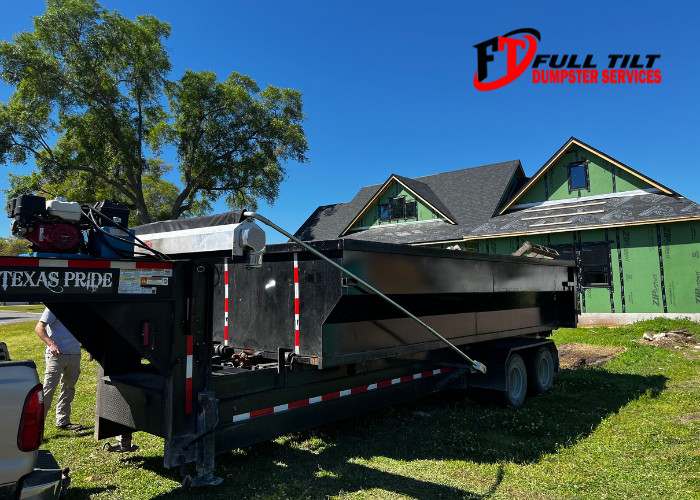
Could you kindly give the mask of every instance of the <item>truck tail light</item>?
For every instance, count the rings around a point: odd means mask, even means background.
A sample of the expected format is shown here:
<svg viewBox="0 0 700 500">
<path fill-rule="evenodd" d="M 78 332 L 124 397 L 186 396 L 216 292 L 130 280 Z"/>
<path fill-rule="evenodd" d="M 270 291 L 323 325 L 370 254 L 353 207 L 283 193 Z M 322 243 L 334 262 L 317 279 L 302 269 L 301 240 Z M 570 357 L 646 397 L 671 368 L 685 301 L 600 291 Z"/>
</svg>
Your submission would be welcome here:
<svg viewBox="0 0 700 500">
<path fill-rule="evenodd" d="M 20 451 L 25 452 L 30 452 L 39 448 L 43 440 L 44 424 L 45 417 L 44 410 L 44 401 L 43 388 L 42 384 L 38 384 L 30 391 L 25 400 L 17 438 L 17 445 Z"/>
</svg>

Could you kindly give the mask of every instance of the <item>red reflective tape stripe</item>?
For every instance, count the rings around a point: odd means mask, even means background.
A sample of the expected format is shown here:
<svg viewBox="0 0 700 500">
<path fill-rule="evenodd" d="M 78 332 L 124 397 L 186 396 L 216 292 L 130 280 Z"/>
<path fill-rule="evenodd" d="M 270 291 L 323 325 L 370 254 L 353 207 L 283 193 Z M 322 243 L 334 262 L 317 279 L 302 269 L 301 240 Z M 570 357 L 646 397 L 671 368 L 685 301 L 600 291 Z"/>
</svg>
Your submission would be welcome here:
<svg viewBox="0 0 700 500">
<path fill-rule="evenodd" d="M 190 414 L 192 411 L 192 379 L 187 377 L 186 381 L 186 385 L 185 404 L 186 414 Z"/>
<path fill-rule="evenodd" d="M 225 326 L 224 329 L 224 336 L 225 340 L 228 340 L 228 326 Z"/>
<path fill-rule="evenodd" d="M 362 386 L 331 393 L 318 397 L 311 398 L 293 402 L 286 404 L 286 408 L 277 411 L 279 413 L 285 410 L 306 406 L 311 404 L 311 399 L 315 399 L 315 402 L 322 401 L 327 401 L 340 398 L 343 391 L 344 395 L 352 394 L 356 394 L 369 391 L 369 386 Z M 394 380 L 405 382 L 438 374 L 431 371 L 427 371 L 411 375 L 402 377 L 398 379 L 389 380 L 376 383 L 376 388 L 391 386 Z M 275 413 L 275 407 L 253 411 L 248 414 L 243 414 L 235 415 L 234 418 L 238 417 L 238 421 L 243 420 L 242 415 L 250 415 L 246 419 Z M 439 368 L 440 373 L 451 371 L 452 367 Z"/>
<path fill-rule="evenodd" d="M 11 266 L 34 267 L 39 267 L 39 258 L 25 258 L 19 257 L 17 258 L 0 258 L 0 266 Z"/>
<path fill-rule="evenodd" d="M 294 281 L 295 283 L 299 283 L 299 271 L 298 267 L 295 267 L 294 270 Z"/>
<path fill-rule="evenodd" d="M 100 261 L 78 260 L 68 260 L 68 268 L 111 268 L 111 261 Z"/>
<path fill-rule="evenodd" d="M 228 299 L 225 299 L 225 312 L 229 312 L 229 303 Z"/>
<path fill-rule="evenodd" d="M 147 346 L 149 342 L 149 324 L 148 322 L 144 322 L 143 327 L 143 338 L 144 336 L 143 342 L 143 346 Z"/>
<path fill-rule="evenodd" d="M 253 411 L 250 412 L 250 417 L 252 418 L 260 416 L 269 414 L 274 413 L 274 408 L 265 408 L 265 409 Z"/>
<path fill-rule="evenodd" d="M 225 279 L 225 285 L 228 285 L 229 283 L 229 271 L 225 271 L 224 275 Z"/>
<path fill-rule="evenodd" d="M 295 298 L 295 314 L 299 314 L 299 298 Z"/>
<path fill-rule="evenodd" d="M 155 262 L 136 262 L 136 268 L 139 269 L 145 268 L 146 269 L 172 269 L 173 265 L 169 263 Z"/>
<path fill-rule="evenodd" d="M 295 346 L 298 347 L 299 345 L 299 332 L 297 329 L 295 332 Z"/>
<path fill-rule="evenodd" d="M 187 335 L 187 355 L 193 355 L 193 335 Z"/>
</svg>

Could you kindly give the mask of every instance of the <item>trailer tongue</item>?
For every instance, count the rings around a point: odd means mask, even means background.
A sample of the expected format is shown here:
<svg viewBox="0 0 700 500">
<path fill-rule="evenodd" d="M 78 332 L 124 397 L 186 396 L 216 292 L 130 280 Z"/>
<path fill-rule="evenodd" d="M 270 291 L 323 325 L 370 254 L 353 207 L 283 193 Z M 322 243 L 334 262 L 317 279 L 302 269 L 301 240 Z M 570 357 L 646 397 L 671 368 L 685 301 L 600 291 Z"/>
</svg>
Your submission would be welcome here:
<svg viewBox="0 0 700 500">
<path fill-rule="evenodd" d="M 216 484 L 213 455 L 446 388 L 474 386 L 500 390 L 511 405 L 522 404 L 528 384 L 535 393 L 547 388 L 557 367 L 555 347 L 546 337 L 554 328 L 576 324 L 575 273 L 571 262 L 339 240 L 315 242 L 308 247 L 295 243 L 265 246 L 262 230 L 239 211 L 221 216 L 153 224 L 136 228 L 135 238 L 149 248 L 169 255 L 173 260 L 146 258 L 101 259 L 77 254 L 73 256 L 0 258 L 0 300 L 43 301 L 99 363 L 95 434 L 97 440 L 141 430 L 165 439 L 164 464 L 167 468 L 195 462 L 198 473 L 192 484 Z"/>
</svg>

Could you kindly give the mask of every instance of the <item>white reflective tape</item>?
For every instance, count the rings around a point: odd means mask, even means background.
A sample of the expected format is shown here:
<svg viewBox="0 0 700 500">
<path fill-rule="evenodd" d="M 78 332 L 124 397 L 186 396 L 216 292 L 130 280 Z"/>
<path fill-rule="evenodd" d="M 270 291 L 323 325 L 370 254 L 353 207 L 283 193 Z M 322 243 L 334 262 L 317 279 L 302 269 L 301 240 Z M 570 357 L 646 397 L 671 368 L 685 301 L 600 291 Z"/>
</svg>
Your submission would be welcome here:
<svg viewBox="0 0 700 500">
<path fill-rule="evenodd" d="M 323 396 L 316 396 L 308 399 L 273 407 L 271 413 L 278 413 L 291 410 L 290 405 L 304 406 L 307 404 L 313 404 L 323 402 Z M 251 419 L 251 412 L 233 416 L 233 421 L 236 422 Z M 261 417 L 269 414 L 270 407 L 253 413 L 257 413 L 256 417 Z M 449 368 L 436 369 L 426 373 L 433 374 L 433 375 L 449 371 L 451 369 Z M 347 389 L 338 392 L 340 398 L 341 397 L 352 395 L 352 389 Z M 379 384 L 374 383 L 366 386 L 366 391 L 377 389 Z M 413 379 L 423 378 L 423 373 L 417 373 L 409 376 Z M 391 384 L 397 384 L 401 383 L 401 378 L 396 378 L 391 380 Z M 330 400 L 334 399 L 333 394 L 328 394 Z M 192 356 L 188 356 L 188 363 L 191 363 Z M 356 388 L 357 389 L 365 389 L 365 387 Z M 365 392 L 360 390 L 360 393 Z"/>
<path fill-rule="evenodd" d="M 298 331 L 299 329 L 299 320 L 300 322 L 299 314 L 295 314 L 295 330 Z"/>
<path fill-rule="evenodd" d="M 124 262 L 112 261 L 110 264 L 111 268 L 130 269 L 136 269 L 136 262 Z"/>
<path fill-rule="evenodd" d="M 192 378 L 193 360 L 193 355 L 189 355 L 187 356 L 186 367 L 186 378 Z"/>
<path fill-rule="evenodd" d="M 299 254 L 295 253 L 293 255 L 294 268 L 298 268 L 298 255 Z"/>
<path fill-rule="evenodd" d="M 229 316 L 228 312 L 225 312 L 224 321 L 225 319 L 225 325 L 227 326 L 228 324 Z"/>
<path fill-rule="evenodd" d="M 299 298 L 299 283 L 297 282 L 295 282 L 294 287 L 295 298 Z"/>
<path fill-rule="evenodd" d="M 39 266 L 42 267 L 68 267 L 68 260 L 56 259 L 39 259 Z"/>
</svg>

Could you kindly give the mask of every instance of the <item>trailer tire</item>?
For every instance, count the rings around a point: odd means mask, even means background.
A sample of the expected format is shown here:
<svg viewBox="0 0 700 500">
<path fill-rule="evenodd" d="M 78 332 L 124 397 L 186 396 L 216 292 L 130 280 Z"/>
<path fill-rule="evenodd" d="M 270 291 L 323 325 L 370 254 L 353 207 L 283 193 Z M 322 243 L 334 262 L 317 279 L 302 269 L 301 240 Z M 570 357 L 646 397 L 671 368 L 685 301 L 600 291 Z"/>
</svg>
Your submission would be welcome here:
<svg viewBox="0 0 700 500">
<path fill-rule="evenodd" d="M 528 383 L 527 369 L 522 357 L 518 354 L 512 354 L 506 363 L 505 369 L 506 389 L 504 393 L 506 406 L 513 408 L 521 406 L 524 402 L 527 393 Z"/>
<path fill-rule="evenodd" d="M 532 395 L 539 395 L 552 387 L 555 369 L 554 361 L 550 349 L 545 346 L 541 346 L 536 352 L 528 361 L 528 373 L 529 389 Z"/>
</svg>

